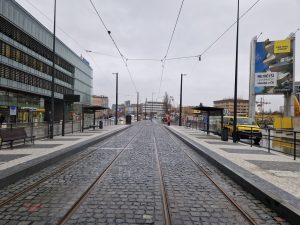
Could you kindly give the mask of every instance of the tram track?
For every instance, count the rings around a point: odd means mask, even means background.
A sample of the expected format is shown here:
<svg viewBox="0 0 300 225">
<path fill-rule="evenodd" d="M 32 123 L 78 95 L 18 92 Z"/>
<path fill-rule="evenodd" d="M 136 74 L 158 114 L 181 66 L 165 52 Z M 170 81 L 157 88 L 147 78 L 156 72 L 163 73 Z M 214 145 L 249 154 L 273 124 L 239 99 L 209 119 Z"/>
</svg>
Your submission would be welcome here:
<svg viewBox="0 0 300 225">
<path fill-rule="evenodd" d="M 70 168 L 75 165 L 82 160 L 90 156 L 97 151 L 110 142 L 113 137 L 110 137 L 101 144 L 101 145 L 85 154 L 81 155 L 81 154 L 77 157 L 64 163 L 59 167 L 61 168 L 56 169 L 48 174 L 44 176 L 28 186 L 4 200 L 0 202 L 0 208 L 4 207 L 10 203 L 11 202 L 16 200 L 21 197 L 35 188 L 39 186 L 48 180 L 56 176 L 61 174 L 69 168 Z M 120 133 L 115 136 L 123 135 L 122 134 L 123 132 Z"/>
<path fill-rule="evenodd" d="M 207 177 L 210 181 L 224 196 L 239 212 L 251 225 L 258 225 L 254 219 L 233 199 L 230 195 L 230 194 L 225 191 L 218 183 L 218 182 L 213 179 L 206 171 L 197 161 L 193 159 L 191 155 L 184 150 L 183 149 L 183 153 L 192 161 L 194 166 L 198 169 L 199 172 Z M 169 137 L 172 139 L 173 143 L 175 143 L 180 147 L 181 145 L 177 143 L 178 140 L 173 137 L 170 133 L 171 132 L 167 131 Z"/>
<path fill-rule="evenodd" d="M 91 192 L 93 191 L 96 186 L 111 168 L 115 162 L 119 159 L 122 154 L 133 141 L 135 138 L 140 132 L 144 127 L 141 127 L 138 131 L 130 140 L 120 151 L 109 164 L 97 177 L 94 181 L 84 192 L 78 199 L 69 209 L 61 219 L 58 223 L 58 225 L 62 225 L 67 224 L 67 223 L 76 212 L 79 207 L 83 204 L 88 197 Z"/>
<path fill-rule="evenodd" d="M 163 171 L 162 171 L 158 153 L 157 141 L 155 137 L 155 135 L 153 135 L 154 143 L 154 150 L 157 163 L 158 170 L 160 179 L 160 188 L 162 199 L 163 208 L 164 222 L 165 225 L 172 225 L 172 220 L 169 206 L 168 197 L 164 183 Z"/>
</svg>

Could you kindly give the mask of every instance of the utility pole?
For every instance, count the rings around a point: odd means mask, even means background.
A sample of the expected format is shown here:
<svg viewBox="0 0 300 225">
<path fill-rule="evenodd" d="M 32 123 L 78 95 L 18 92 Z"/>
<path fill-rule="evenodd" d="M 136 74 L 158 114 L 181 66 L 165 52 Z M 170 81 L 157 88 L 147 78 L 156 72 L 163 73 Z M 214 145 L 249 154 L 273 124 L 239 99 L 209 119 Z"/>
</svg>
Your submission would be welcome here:
<svg viewBox="0 0 300 225">
<path fill-rule="evenodd" d="M 139 92 L 137 92 L 137 121 L 139 121 L 138 114 L 139 116 Z"/>
<path fill-rule="evenodd" d="M 179 126 L 182 126 L 182 90 L 183 76 L 186 76 L 186 74 L 181 74 L 181 78 L 180 89 L 180 107 L 179 111 L 180 109 L 179 114 Z"/>
<path fill-rule="evenodd" d="M 154 92 L 152 92 L 152 100 L 151 111 L 150 115 L 151 119 L 152 122 L 153 112 L 153 96 Z"/>
<path fill-rule="evenodd" d="M 116 75 L 116 102 L 115 117 L 115 125 L 119 124 L 118 123 L 118 73 L 112 73 Z"/>
<path fill-rule="evenodd" d="M 146 111 L 147 103 L 147 99 L 146 97 L 145 106 L 145 116 L 144 117 L 146 121 L 147 118 L 147 109 Z"/>
<path fill-rule="evenodd" d="M 236 51 L 235 68 L 235 77 L 234 94 L 234 113 L 233 130 L 233 142 L 236 143 L 237 141 L 236 131 L 237 119 L 237 92 L 238 74 L 238 52 L 239 34 L 239 0 L 238 0 L 237 11 L 237 24 L 236 41 Z"/>
<path fill-rule="evenodd" d="M 50 131 L 49 138 L 52 139 L 53 139 L 54 127 L 54 98 L 55 80 L 55 51 L 56 33 L 56 0 L 54 0 L 54 20 L 53 37 L 53 47 L 52 64 L 52 71 L 51 88 L 51 111 L 49 116 L 50 122 L 50 126 L 49 133 Z"/>
</svg>

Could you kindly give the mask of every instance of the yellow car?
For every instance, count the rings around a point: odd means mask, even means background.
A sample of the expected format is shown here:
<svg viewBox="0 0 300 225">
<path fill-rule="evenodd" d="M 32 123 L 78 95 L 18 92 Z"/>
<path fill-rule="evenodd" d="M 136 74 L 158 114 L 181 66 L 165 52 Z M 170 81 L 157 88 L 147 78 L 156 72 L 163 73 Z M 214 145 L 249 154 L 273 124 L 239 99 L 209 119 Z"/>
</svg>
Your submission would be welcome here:
<svg viewBox="0 0 300 225">
<path fill-rule="evenodd" d="M 250 139 L 252 135 L 252 139 L 253 139 L 255 144 L 259 144 L 260 140 L 261 140 L 262 136 L 261 130 L 257 124 L 254 119 L 247 117 L 242 117 L 238 116 L 237 119 L 236 132 L 237 136 L 237 140 L 242 139 Z M 223 120 L 223 124 L 224 128 L 228 130 L 228 134 L 232 137 L 233 129 L 233 120 L 234 120 L 233 116 L 224 116 Z"/>
</svg>

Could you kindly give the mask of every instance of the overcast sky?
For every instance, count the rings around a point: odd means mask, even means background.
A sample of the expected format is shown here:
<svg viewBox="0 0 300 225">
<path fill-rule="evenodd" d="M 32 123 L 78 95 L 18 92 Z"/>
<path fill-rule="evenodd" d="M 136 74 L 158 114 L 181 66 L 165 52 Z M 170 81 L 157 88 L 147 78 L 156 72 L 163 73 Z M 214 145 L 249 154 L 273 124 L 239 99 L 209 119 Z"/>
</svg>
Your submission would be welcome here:
<svg viewBox="0 0 300 225">
<path fill-rule="evenodd" d="M 93 94 L 109 96 L 110 104 L 115 102 L 115 77 L 112 73 L 119 72 L 119 102 L 130 101 L 136 103 L 136 92 L 133 82 L 140 94 L 140 101 L 151 100 L 153 92 L 153 99 L 161 100 L 165 92 L 174 97 L 175 104 L 179 104 L 180 79 L 181 72 L 188 75 L 184 77 L 183 88 L 183 105 L 197 105 L 201 102 L 209 106 L 213 106 L 213 101 L 233 96 L 234 87 L 236 25 L 231 29 L 211 48 L 202 57 L 201 62 L 196 58 L 167 61 L 163 75 L 160 94 L 159 90 L 162 71 L 162 64 L 159 60 L 164 59 L 182 0 L 92 0 L 125 58 L 151 58 L 158 59 L 158 61 L 127 61 L 129 69 L 132 75 L 132 81 L 116 49 L 96 14 L 89 0 L 57 0 L 57 36 L 74 51 L 88 60 L 93 68 Z M 167 58 L 195 55 L 200 54 L 204 50 L 236 20 L 237 0 L 185 0 L 171 46 Z M 239 45 L 238 96 L 248 100 L 249 78 L 250 42 L 253 37 L 262 33 L 258 41 L 284 39 L 291 33 L 296 31 L 300 26 L 300 0 L 261 0 L 240 22 Z M 16 0 L 21 5 L 50 30 L 53 31 L 53 8 L 54 0 Z M 300 80 L 300 48 L 299 31 L 296 35 L 296 80 Z M 283 102 L 283 96 L 270 97 L 266 96 L 265 100 L 272 102 L 272 109 L 277 109 Z M 240 15 L 249 9 L 257 0 L 240 0 Z M 86 49 L 98 53 L 86 53 Z"/>
</svg>

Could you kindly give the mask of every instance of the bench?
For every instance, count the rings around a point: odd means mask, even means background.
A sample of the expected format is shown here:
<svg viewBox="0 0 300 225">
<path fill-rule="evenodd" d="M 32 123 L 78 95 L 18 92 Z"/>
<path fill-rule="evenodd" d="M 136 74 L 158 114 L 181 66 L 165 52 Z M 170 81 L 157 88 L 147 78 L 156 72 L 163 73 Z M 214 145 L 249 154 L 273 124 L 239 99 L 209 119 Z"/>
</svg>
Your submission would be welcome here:
<svg viewBox="0 0 300 225">
<path fill-rule="evenodd" d="M 34 140 L 35 136 L 29 137 L 26 132 L 24 127 L 20 127 L 18 128 L 14 128 L 0 129 L 0 139 L 1 137 L 0 150 L 2 147 L 2 143 L 5 142 L 9 142 L 11 150 L 13 146 L 13 141 L 18 140 L 24 140 L 24 145 L 26 141 L 26 139 L 30 138 L 31 143 L 35 144 L 34 143 Z"/>
</svg>

